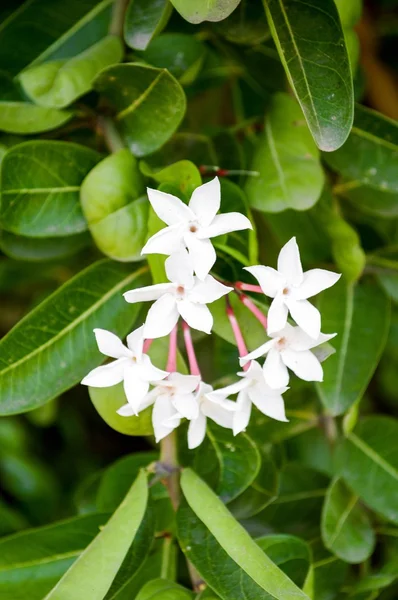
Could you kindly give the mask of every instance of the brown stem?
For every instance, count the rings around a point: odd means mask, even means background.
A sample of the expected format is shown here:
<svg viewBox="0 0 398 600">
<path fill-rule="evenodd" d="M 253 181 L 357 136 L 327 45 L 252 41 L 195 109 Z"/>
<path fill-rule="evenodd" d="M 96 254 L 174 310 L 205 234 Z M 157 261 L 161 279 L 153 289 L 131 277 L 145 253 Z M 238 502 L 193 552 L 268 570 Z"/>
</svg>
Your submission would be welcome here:
<svg viewBox="0 0 398 600">
<path fill-rule="evenodd" d="M 103 137 L 108 148 L 111 153 L 115 153 L 124 148 L 125 146 L 119 133 L 114 123 L 110 118 L 103 116 L 98 116 L 97 121 L 97 126 Z"/>
<path fill-rule="evenodd" d="M 115 0 L 113 8 L 112 17 L 109 29 L 109 34 L 118 36 L 122 38 L 123 36 L 123 30 L 124 20 L 125 14 L 129 0 Z"/>
</svg>

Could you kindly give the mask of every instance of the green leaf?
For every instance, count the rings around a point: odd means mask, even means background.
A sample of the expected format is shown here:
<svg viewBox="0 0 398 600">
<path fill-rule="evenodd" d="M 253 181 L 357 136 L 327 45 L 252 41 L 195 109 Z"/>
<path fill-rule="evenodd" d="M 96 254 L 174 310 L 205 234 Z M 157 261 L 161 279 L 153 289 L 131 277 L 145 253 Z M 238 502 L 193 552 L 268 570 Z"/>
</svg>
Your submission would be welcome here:
<svg viewBox="0 0 398 600">
<path fill-rule="evenodd" d="M 137 156 L 144 156 L 160 148 L 172 135 L 179 125 L 185 113 L 186 103 L 185 95 L 180 85 L 167 70 L 154 68 L 136 64 L 124 64 L 109 67 L 100 74 L 95 81 L 94 86 L 97 91 L 105 96 L 117 110 L 116 121 L 132 153 Z"/>
<path fill-rule="evenodd" d="M 255 46 L 259 44 L 270 37 L 269 29 L 262 5 L 258 3 L 253 4 L 250 0 L 241 0 L 237 9 L 226 19 L 213 26 L 214 29 L 228 41 L 235 44 Z"/>
<path fill-rule="evenodd" d="M 275 564 L 283 570 L 298 587 L 302 588 L 311 563 L 311 558 L 309 546 L 305 541 L 295 536 L 280 534 L 273 534 L 264 536 L 256 539 L 256 542 L 260 547 Z"/>
<path fill-rule="evenodd" d="M 206 21 L 211 21 L 215 22 L 220 21 L 228 17 L 237 6 L 241 0 L 171 0 L 172 4 L 185 20 L 191 23 L 196 24 Z"/>
<path fill-rule="evenodd" d="M 67 11 L 64 0 L 32 0 L 23 4 L 2 23 L 1 28 L 0 59 L 0 70 L 15 75 L 30 64 L 56 59 L 70 58 L 81 52 L 107 35 L 110 19 L 113 0 L 68 0 Z"/>
<path fill-rule="evenodd" d="M 145 176 L 153 179 L 160 184 L 164 183 L 176 185 L 186 198 L 190 198 L 194 189 L 202 184 L 202 179 L 199 171 L 195 164 L 187 160 L 181 160 L 164 168 L 155 170 L 146 162 L 142 161 L 140 163 L 140 170 Z"/>
<path fill-rule="evenodd" d="M 387 219 L 398 216 L 398 193 L 392 193 L 367 184 L 362 184 L 359 182 L 355 181 L 353 182 L 344 183 L 336 186 L 336 193 L 341 195 L 350 201 L 357 210 L 369 215 Z"/>
<path fill-rule="evenodd" d="M 120 568 L 142 522 L 146 509 L 148 498 L 147 476 L 142 470 L 121 504 L 101 531 L 48 595 L 45 600 L 67 600 L 74 597 L 78 594 L 86 600 L 96 600 L 104 598 Z"/>
<path fill-rule="evenodd" d="M 172 4 L 167 0 L 130 0 L 126 13 L 124 24 L 124 37 L 127 45 L 136 50 L 145 50 L 152 39 L 161 32 L 166 25 L 172 11 Z"/>
<path fill-rule="evenodd" d="M 398 434 L 398 421 L 387 416 L 374 416 L 363 419 L 347 437 L 339 448 L 336 458 L 336 471 L 366 504 L 392 522 L 398 524 L 397 498 L 398 472 L 398 450 L 396 442 Z"/>
<path fill-rule="evenodd" d="M 16 235 L 4 230 L 0 232 L 0 249 L 8 256 L 16 260 L 22 260 L 31 262 L 53 260 L 68 256 L 78 252 L 90 244 L 90 237 L 88 233 L 84 232 L 74 235 L 62 237 L 31 238 L 24 236 Z"/>
<path fill-rule="evenodd" d="M 106 255 L 117 260 L 126 261 L 141 260 L 141 250 L 146 240 L 149 202 L 146 197 L 138 197 L 143 195 L 145 190 L 144 184 L 135 159 L 128 149 L 123 149 L 108 156 L 95 166 L 88 174 L 81 185 L 80 196 L 83 211 L 96 244 Z"/>
<path fill-rule="evenodd" d="M 187 589 L 176 583 L 163 579 L 155 579 L 155 580 L 148 582 L 140 591 L 134 600 L 193 600 L 193 593 Z"/>
<path fill-rule="evenodd" d="M 334 416 L 342 414 L 362 397 L 378 363 L 386 342 L 390 321 L 390 302 L 384 292 L 372 282 L 365 282 L 357 285 L 349 284 L 341 279 L 335 286 L 321 297 L 319 305 L 322 316 L 323 331 L 327 333 L 336 332 L 338 336 L 332 340 L 336 353 L 323 364 L 324 376 L 323 382 L 316 385 L 319 396 L 324 406 Z"/>
<path fill-rule="evenodd" d="M 247 178 L 246 191 L 250 205 L 254 208 L 266 212 L 280 212 L 289 208 L 297 210 L 306 210 L 312 207 L 320 197 L 324 182 L 324 174 L 320 163 L 319 152 L 304 121 L 301 109 L 293 98 L 283 93 L 278 93 L 273 96 L 270 108 L 266 118 L 264 135 L 256 148 L 251 168 L 260 175 Z"/>
<path fill-rule="evenodd" d="M 2 200 L 0 215 L 2 225 L 7 231 L 31 237 L 52 237 L 76 234 L 86 230 L 87 225 L 80 207 L 79 196 L 80 186 L 85 176 L 99 160 L 99 155 L 86 147 L 68 142 L 39 140 L 26 142 L 13 147 L 6 153 L 1 164 L 1 192 Z"/>
<path fill-rule="evenodd" d="M 29 600 L 42 600 L 98 533 L 100 527 L 106 522 L 107 514 L 96 514 L 80 517 L 75 517 L 49 525 L 15 534 L 0 540 L 0 595 L 3 600 L 25 600 L 28 594 Z"/>
<path fill-rule="evenodd" d="M 334 0 L 323 0 L 322 5 L 316 0 L 263 0 L 264 5 L 272 34 L 287 75 L 301 106 L 311 132 L 319 148 L 328 152 L 334 151 L 344 143 L 351 129 L 353 121 L 354 104 L 353 87 L 349 61 L 339 17 Z"/>
<path fill-rule="evenodd" d="M 398 127 L 395 121 L 373 110 L 357 105 L 354 123 L 351 134 L 342 148 L 332 154 L 325 155 L 325 159 L 329 165 L 347 179 L 369 185 L 373 188 L 385 192 L 398 192 L 398 177 L 396 165 L 398 150 Z"/>
<path fill-rule="evenodd" d="M 341 596 L 341 588 L 345 581 L 347 574 L 347 564 L 327 552 L 319 540 L 317 540 L 311 544 L 314 557 L 314 561 L 306 580 L 304 587 L 304 591 L 314 600 L 340 600 Z"/>
<path fill-rule="evenodd" d="M 104 359 L 99 352 L 92 331 L 95 326 L 110 329 L 122 336 L 126 334 L 138 311 L 125 303 L 122 293 L 143 283 L 144 268 L 133 273 L 122 265 L 105 259 L 96 263 L 81 272 L 57 290 L 16 325 L 0 342 L 1 355 L 0 362 L 0 414 L 12 414 L 31 410 L 45 403 L 79 382 L 88 372 Z"/>
<path fill-rule="evenodd" d="M 344 561 L 355 564 L 363 562 L 369 558 L 373 552 L 375 545 L 375 536 L 368 516 L 365 510 L 359 503 L 359 497 L 346 487 L 343 481 L 337 477 L 331 484 L 326 495 L 323 509 L 321 526 L 322 538 L 327 548 Z"/>
<path fill-rule="evenodd" d="M 181 481 L 182 490 L 191 510 L 181 511 L 178 517 L 178 527 L 182 549 L 212 588 L 225 600 L 236 599 L 236 584 L 240 582 L 239 589 L 257 600 L 267 599 L 272 597 L 278 600 L 286 600 L 294 598 L 309 599 L 261 550 L 207 485 L 190 469 L 185 469 L 182 474 Z M 206 554 L 211 549 L 212 565 L 205 566 L 207 561 Z M 200 553 L 198 553 L 198 545 L 203 545 Z"/>
<path fill-rule="evenodd" d="M 72 111 L 62 111 L 51 108 L 48 108 L 21 101 L 10 101 L 0 100 L 0 131 L 19 134 L 34 134 L 49 131 L 60 127 L 69 121 L 73 116 Z"/>
<path fill-rule="evenodd" d="M 53 108 L 64 108 L 89 91 L 93 80 L 101 70 L 120 61 L 123 55 L 123 49 L 119 36 L 107 36 L 80 54 L 70 59 L 61 59 L 34 66 L 26 70 L 20 75 L 19 79 L 26 94 L 32 101 L 41 106 Z"/>
</svg>

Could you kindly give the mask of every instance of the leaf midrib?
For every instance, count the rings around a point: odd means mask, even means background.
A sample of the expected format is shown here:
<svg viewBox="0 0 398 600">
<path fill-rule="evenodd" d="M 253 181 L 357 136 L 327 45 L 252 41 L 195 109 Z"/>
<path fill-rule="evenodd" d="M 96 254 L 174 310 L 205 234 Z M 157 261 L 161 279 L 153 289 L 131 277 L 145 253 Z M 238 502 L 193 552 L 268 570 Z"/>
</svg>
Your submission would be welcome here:
<svg viewBox="0 0 398 600">
<path fill-rule="evenodd" d="M 358 496 L 352 495 L 345 510 L 341 513 L 340 517 L 337 522 L 334 533 L 331 537 L 329 542 L 331 548 L 340 534 L 344 525 L 353 509 L 354 509 L 356 505 L 358 500 Z"/>
<path fill-rule="evenodd" d="M 8 189 L 1 192 L 2 195 L 19 194 L 32 194 L 55 193 L 60 193 L 75 192 L 80 190 L 80 186 L 65 186 L 63 187 L 34 188 L 9 189 Z"/>
<path fill-rule="evenodd" d="M 346 314 L 345 312 L 344 327 L 342 337 L 342 342 L 339 355 L 340 359 L 338 363 L 338 367 L 336 375 L 336 380 L 334 394 L 334 400 L 333 404 L 335 411 L 338 407 L 341 391 L 345 365 L 348 351 L 348 347 L 352 324 L 354 309 L 353 311 L 354 303 L 354 286 L 351 282 L 347 287 L 346 306 L 345 304 Z"/>
<path fill-rule="evenodd" d="M 397 145 L 386 140 L 368 131 L 366 131 L 354 125 L 353 124 L 352 130 L 352 134 L 356 134 L 357 136 L 368 140 L 373 142 L 377 145 L 382 146 L 391 150 L 394 152 L 398 152 L 398 147 Z"/>
<path fill-rule="evenodd" d="M 352 431 L 347 437 L 350 442 L 351 442 L 368 457 L 383 470 L 390 475 L 394 479 L 398 482 L 398 471 L 379 454 L 374 450 L 365 442 L 354 433 Z"/>
<path fill-rule="evenodd" d="M 39 559 L 35 559 L 28 561 L 20 563 L 13 563 L 0 568 L 0 576 L 2 572 L 3 573 L 19 569 L 34 567 L 42 565 L 47 565 L 64 559 L 77 557 L 85 550 L 85 546 L 83 548 L 63 553 L 53 555 Z"/>
<path fill-rule="evenodd" d="M 135 111 L 147 98 L 149 96 L 153 89 L 163 76 L 166 71 L 162 70 L 149 85 L 142 94 L 127 107 L 121 111 L 116 115 L 116 120 L 120 121 L 130 114 L 130 113 Z"/>
</svg>

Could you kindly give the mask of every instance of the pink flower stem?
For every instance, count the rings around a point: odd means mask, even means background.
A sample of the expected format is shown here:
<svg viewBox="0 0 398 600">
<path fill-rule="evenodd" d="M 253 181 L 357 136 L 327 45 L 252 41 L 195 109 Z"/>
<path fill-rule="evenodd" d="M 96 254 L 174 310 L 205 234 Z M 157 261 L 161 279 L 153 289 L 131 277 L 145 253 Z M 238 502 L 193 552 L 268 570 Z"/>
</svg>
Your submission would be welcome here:
<svg viewBox="0 0 398 600">
<path fill-rule="evenodd" d="M 248 352 L 241 330 L 232 307 L 230 303 L 227 297 L 227 308 L 226 310 L 237 345 L 240 358 L 248 354 Z M 249 361 L 243 368 L 245 370 L 249 369 L 250 363 Z"/>
<path fill-rule="evenodd" d="M 166 370 L 171 373 L 176 372 L 177 368 L 177 340 L 178 324 L 176 324 L 170 334 L 169 341 L 169 350 L 167 363 Z"/>
<path fill-rule="evenodd" d="M 146 354 L 148 352 L 153 341 L 153 339 L 147 339 L 144 341 L 143 348 L 143 353 Z"/>
<path fill-rule="evenodd" d="M 260 286 L 256 285 L 248 284 L 241 282 L 237 282 L 235 285 L 235 289 L 240 290 L 249 291 L 257 293 L 263 293 L 263 292 Z"/>
<path fill-rule="evenodd" d="M 192 340 L 190 328 L 188 324 L 184 321 L 182 322 L 184 337 L 185 345 L 189 363 L 190 369 L 190 374 L 195 375 L 201 376 Z"/>
<path fill-rule="evenodd" d="M 242 303 L 247 307 L 263 326 L 266 330 L 267 326 L 267 318 L 263 313 L 255 304 L 249 297 L 244 294 L 239 294 L 239 298 Z"/>
</svg>

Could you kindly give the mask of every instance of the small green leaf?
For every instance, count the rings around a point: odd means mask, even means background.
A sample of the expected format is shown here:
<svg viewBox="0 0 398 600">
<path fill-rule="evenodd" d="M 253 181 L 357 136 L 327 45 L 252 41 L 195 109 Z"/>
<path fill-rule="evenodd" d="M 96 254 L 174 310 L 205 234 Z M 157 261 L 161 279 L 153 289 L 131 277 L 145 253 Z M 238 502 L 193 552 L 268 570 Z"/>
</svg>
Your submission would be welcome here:
<svg viewBox="0 0 398 600">
<path fill-rule="evenodd" d="M 178 518 L 178 527 L 183 550 L 212 588 L 225 600 L 236 599 L 236 588 L 232 590 L 237 577 L 240 582 L 241 593 L 249 592 L 257 600 L 264 600 L 271 596 L 277 600 L 309 599 L 261 550 L 213 492 L 191 469 L 185 469 L 182 474 L 181 481 L 182 490 L 190 508 L 200 524 L 197 537 L 192 538 L 191 526 L 195 527 L 193 519 L 189 525 L 189 512 L 184 514 L 184 508 Z M 213 563 L 212 570 L 204 570 L 203 566 L 206 562 L 205 543 L 215 545 L 211 538 L 219 545 L 219 550 L 210 556 L 217 557 L 217 569 Z M 197 552 L 197 543 L 202 544 L 200 557 Z M 208 532 L 202 535 L 203 525 Z M 231 561 L 234 566 L 231 570 Z"/>
<path fill-rule="evenodd" d="M 120 128 L 132 153 L 137 156 L 144 156 L 160 148 L 172 135 L 179 125 L 185 113 L 186 103 L 185 95 L 180 85 L 167 70 L 154 68 L 136 64 L 125 64 L 108 67 L 95 80 L 94 86 L 97 91 L 105 96 L 117 110 L 116 121 Z"/>
<path fill-rule="evenodd" d="M 322 515 L 321 528 L 323 540 L 327 548 L 344 561 L 355 564 L 363 562 L 371 556 L 375 546 L 375 535 L 366 511 L 359 503 L 359 497 L 347 488 L 343 481 L 337 477 L 331 484 L 326 495 Z"/>
<path fill-rule="evenodd" d="M 237 6 L 241 0 L 171 0 L 172 4 L 185 20 L 191 23 L 196 24 L 206 21 L 211 21 L 215 22 L 220 21 L 228 17 Z"/>
<path fill-rule="evenodd" d="M 278 93 L 273 97 L 270 108 L 266 118 L 264 135 L 257 146 L 251 168 L 260 175 L 247 178 L 246 191 L 250 205 L 254 208 L 266 212 L 280 212 L 289 208 L 297 210 L 306 210 L 312 207 L 320 197 L 324 182 L 324 176 L 319 157 L 319 152 L 304 121 L 301 109 L 294 99 L 283 93 Z"/>
<path fill-rule="evenodd" d="M 48 595 L 45 600 L 67 600 L 74 597 L 78 594 L 86 600 L 96 600 L 104 598 L 120 568 L 143 520 L 148 500 L 147 476 L 142 470 L 121 504 L 101 531 Z"/>
<path fill-rule="evenodd" d="M 0 131 L 19 134 L 32 134 L 46 132 L 60 127 L 69 121 L 73 116 L 73 112 L 69 111 L 62 111 L 52 108 L 48 108 L 20 101 L 6 101 L 0 100 Z"/>
<path fill-rule="evenodd" d="M 225 39 L 234 44 L 256 46 L 267 39 L 271 36 L 261 2 L 253 4 L 250 0 L 241 0 L 237 9 L 227 18 L 213 26 L 216 32 L 222 35 Z"/>
<path fill-rule="evenodd" d="M 192 592 L 178 584 L 164 579 L 155 579 L 155 580 L 148 582 L 140 591 L 134 600 L 193 600 L 193 592 Z"/>
<path fill-rule="evenodd" d="M 70 59 L 61 59 L 34 66 L 26 70 L 20 75 L 19 79 L 26 94 L 32 101 L 41 106 L 53 108 L 65 108 L 81 96 L 90 91 L 92 82 L 101 70 L 121 60 L 123 53 L 121 41 L 117 36 L 107 36 L 80 54 Z"/>
<path fill-rule="evenodd" d="M 384 292 L 372 282 L 357 284 L 348 284 L 341 279 L 334 287 L 322 296 L 319 305 L 322 316 L 323 331 L 327 333 L 338 333 L 332 342 L 337 352 L 323 364 L 324 377 L 322 383 L 316 385 L 319 396 L 324 406 L 334 416 L 342 414 L 361 398 L 375 370 L 386 342 L 390 321 L 390 303 Z"/>
<path fill-rule="evenodd" d="M 334 151 L 344 143 L 351 129 L 353 120 L 354 104 L 353 86 L 348 55 L 337 9 L 333 0 L 323 0 L 322 5 L 316 0 L 263 0 L 265 9 L 272 34 L 287 75 L 301 106 L 311 132 L 319 148 L 328 152 Z"/>
<path fill-rule="evenodd" d="M 286 573 L 298 587 L 302 588 L 311 563 L 311 558 L 310 549 L 307 543 L 303 540 L 294 536 L 282 534 L 275 534 L 273 535 L 267 535 L 256 539 L 256 542 L 272 561 Z"/>
<path fill-rule="evenodd" d="M 172 11 L 172 4 L 167 0 L 130 0 L 126 13 L 124 25 L 124 37 L 127 45 L 136 50 L 145 50 L 150 42 L 156 35 L 160 33 L 167 23 Z"/>
<path fill-rule="evenodd" d="M 95 263 L 81 272 L 57 290 L 16 325 L 0 342 L 0 390 L 0 414 L 12 414 L 31 410 L 45 403 L 79 382 L 90 370 L 102 362 L 103 356 L 99 353 L 92 330 L 95 326 L 110 329 L 122 336 L 126 334 L 138 312 L 124 301 L 122 294 L 135 285 L 140 285 L 144 282 L 142 269 L 133 273 L 123 265 L 106 260 Z"/>
<path fill-rule="evenodd" d="M 164 183 L 176 185 L 178 187 L 185 197 L 190 198 L 194 189 L 202 184 L 202 179 L 199 171 L 195 164 L 187 160 L 182 160 L 161 169 L 153 169 L 147 162 L 141 161 L 140 164 L 140 170 L 145 176 L 153 179 L 160 184 Z"/>
<path fill-rule="evenodd" d="M 90 244 L 90 237 L 87 231 L 74 235 L 59 237 L 33 238 L 14 234 L 4 230 L 0 232 L 0 249 L 8 256 L 16 260 L 22 260 L 31 262 L 53 260 L 68 256 L 78 252 Z"/>
<path fill-rule="evenodd" d="M 1 164 L 1 191 L 2 201 L 0 215 L 2 225 L 6 230 L 16 234 L 44 238 L 76 234 L 86 230 L 87 225 L 80 207 L 79 196 L 80 186 L 85 176 L 99 160 L 99 154 L 83 146 L 67 142 L 38 140 L 26 142 L 13 147 L 6 153 Z"/>
<path fill-rule="evenodd" d="M 363 419 L 347 437 L 338 449 L 336 460 L 336 466 L 337 472 L 366 504 L 392 522 L 398 525 L 397 493 L 398 481 L 398 451 L 396 441 L 398 434 L 398 421 L 392 418 L 384 416 L 375 416 Z"/>
</svg>

